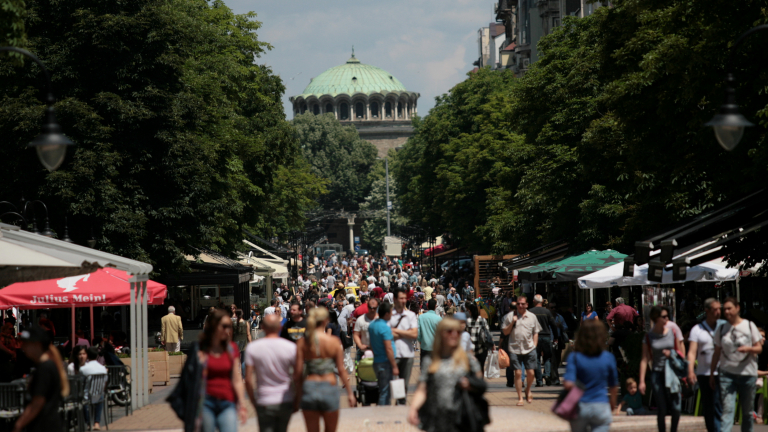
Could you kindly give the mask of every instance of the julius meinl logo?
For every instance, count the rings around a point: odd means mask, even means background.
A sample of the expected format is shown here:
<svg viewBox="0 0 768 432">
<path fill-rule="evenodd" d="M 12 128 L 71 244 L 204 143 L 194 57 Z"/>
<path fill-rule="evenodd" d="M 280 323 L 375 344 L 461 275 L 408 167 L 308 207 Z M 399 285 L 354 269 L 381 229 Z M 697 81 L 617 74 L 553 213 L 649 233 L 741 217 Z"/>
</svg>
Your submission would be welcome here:
<svg viewBox="0 0 768 432">
<path fill-rule="evenodd" d="M 60 304 L 71 303 L 68 295 L 61 296 L 48 295 L 42 296 L 37 296 L 33 295 L 30 304 L 53 304 L 58 303 Z M 76 295 L 72 294 L 72 302 L 106 302 L 106 295 Z"/>
</svg>

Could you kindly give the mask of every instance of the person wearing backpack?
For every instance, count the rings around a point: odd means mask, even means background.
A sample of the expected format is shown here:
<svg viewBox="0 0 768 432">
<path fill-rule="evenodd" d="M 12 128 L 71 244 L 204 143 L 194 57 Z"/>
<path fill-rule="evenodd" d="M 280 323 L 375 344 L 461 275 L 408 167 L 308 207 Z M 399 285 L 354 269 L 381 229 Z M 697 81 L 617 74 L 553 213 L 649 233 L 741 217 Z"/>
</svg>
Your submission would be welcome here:
<svg viewBox="0 0 768 432">
<path fill-rule="evenodd" d="M 639 390 L 644 396 L 646 392 L 645 376 L 650 362 L 652 361 L 651 381 L 658 408 L 657 415 L 657 424 L 659 432 L 665 432 L 665 417 L 668 411 L 671 416 L 671 432 L 676 432 L 680 417 L 681 409 L 681 394 L 679 388 L 667 387 L 667 362 L 676 350 L 676 331 L 666 325 L 670 318 L 669 311 L 655 305 L 650 312 L 650 318 L 653 323 L 651 330 L 647 333 L 642 346 L 642 356 L 639 374 Z"/>
<path fill-rule="evenodd" d="M 753 412 L 757 373 L 757 357 L 762 351 L 761 336 L 757 327 L 753 322 L 741 318 L 739 301 L 733 297 L 728 297 L 723 302 L 723 313 L 727 322 L 721 325 L 715 333 L 714 338 L 715 348 L 711 364 L 710 385 L 713 389 L 718 384 L 715 379 L 715 372 L 719 370 L 719 382 L 722 404 L 721 431 L 730 431 L 733 427 L 737 392 L 742 408 L 742 415 L 741 428 L 742 432 L 753 432 Z"/>
</svg>

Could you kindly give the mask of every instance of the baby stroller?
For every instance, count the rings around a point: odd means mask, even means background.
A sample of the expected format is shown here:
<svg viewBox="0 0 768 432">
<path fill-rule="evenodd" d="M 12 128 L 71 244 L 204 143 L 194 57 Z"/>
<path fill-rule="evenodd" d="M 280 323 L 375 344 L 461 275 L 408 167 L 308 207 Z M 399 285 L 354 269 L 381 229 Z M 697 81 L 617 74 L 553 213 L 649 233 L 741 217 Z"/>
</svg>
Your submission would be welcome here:
<svg viewBox="0 0 768 432">
<path fill-rule="evenodd" d="M 368 406 L 373 402 L 378 401 L 378 395 L 379 391 L 378 386 L 378 381 L 373 366 L 373 356 L 361 359 L 355 366 L 356 387 L 355 394 L 356 398 L 361 405 Z"/>
</svg>

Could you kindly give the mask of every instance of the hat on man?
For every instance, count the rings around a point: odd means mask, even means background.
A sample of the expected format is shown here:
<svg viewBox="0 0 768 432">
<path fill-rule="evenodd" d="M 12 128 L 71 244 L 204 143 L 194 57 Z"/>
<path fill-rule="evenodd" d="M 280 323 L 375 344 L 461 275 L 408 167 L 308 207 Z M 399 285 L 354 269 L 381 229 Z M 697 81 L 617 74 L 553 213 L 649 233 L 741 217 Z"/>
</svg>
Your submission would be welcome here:
<svg viewBox="0 0 768 432">
<path fill-rule="evenodd" d="M 453 318 L 457 320 L 466 322 L 467 318 L 467 317 L 466 313 L 462 312 L 457 312 L 453 314 Z"/>
</svg>

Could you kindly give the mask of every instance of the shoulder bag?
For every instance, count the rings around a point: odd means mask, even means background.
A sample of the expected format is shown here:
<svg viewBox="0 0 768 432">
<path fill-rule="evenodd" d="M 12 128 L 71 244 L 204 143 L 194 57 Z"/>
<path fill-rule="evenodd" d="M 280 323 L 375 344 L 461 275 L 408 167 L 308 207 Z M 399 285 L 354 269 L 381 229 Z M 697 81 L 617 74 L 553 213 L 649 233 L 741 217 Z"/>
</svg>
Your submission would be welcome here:
<svg viewBox="0 0 768 432">
<path fill-rule="evenodd" d="M 579 410 L 578 404 L 584 393 L 584 387 L 582 383 L 576 380 L 575 384 L 568 390 L 562 390 L 551 409 L 552 412 L 559 417 L 565 420 L 573 420 L 578 418 Z M 574 366 L 578 369 L 576 362 L 577 353 L 573 353 Z"/>
</svg>

